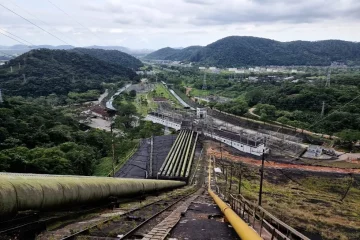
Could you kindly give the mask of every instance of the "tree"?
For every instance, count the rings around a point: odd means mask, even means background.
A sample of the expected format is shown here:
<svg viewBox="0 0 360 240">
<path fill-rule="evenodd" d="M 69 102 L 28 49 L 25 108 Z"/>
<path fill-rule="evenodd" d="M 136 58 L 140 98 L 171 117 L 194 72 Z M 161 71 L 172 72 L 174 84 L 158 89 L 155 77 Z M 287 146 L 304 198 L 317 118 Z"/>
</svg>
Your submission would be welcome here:
<svg viewBox="0 0 360 240">
<path fill-rule="evenodd" d="M 136 96 L 136 91 L 135 90 L 131 90 L 129 93 L 129 96 L 134 99 Z"/>
</svg>

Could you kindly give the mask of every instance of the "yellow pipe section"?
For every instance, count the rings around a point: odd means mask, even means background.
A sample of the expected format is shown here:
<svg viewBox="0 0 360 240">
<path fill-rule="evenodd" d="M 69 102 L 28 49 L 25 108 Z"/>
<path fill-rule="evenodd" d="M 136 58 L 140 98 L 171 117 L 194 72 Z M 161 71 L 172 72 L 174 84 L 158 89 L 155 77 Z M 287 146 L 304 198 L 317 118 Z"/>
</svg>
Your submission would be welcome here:
<svg viewBox="0 0 360 240">
<path fill-rule="evenodd" d="M 212 191 L 210 187 L 210 183 L 211 177 L 210 178 L 211 170 L 210 163 L 209 166 L 209 182 L 208 191 L 210 195 L 213 199 L 232 226 L 240 238 L 242 240 L 262 240 L 262 238 L 258 235 L 256 231 L 249 227 L 247 223 L 242 220 L 235 212 Z"/>
</svg>

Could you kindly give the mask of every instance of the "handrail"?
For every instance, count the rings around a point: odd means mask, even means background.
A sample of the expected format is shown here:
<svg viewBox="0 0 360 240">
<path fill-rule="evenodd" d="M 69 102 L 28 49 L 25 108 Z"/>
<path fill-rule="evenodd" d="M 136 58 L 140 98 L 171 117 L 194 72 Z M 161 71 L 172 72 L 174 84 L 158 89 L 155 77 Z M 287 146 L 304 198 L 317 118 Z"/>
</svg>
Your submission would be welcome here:
<svg viewBox="0 0 360 240">
<path fill-rule="evenodd" d="M 212 173 L 211 166 L 211 161 L 209 161 L 208 173 L 208 191 L 210 195 L 213 199 L 234 229 L 240 238 L 242 240 L 262 240 L 262 238 L 256 233 L 254 229 L 250 228 L 246 222 L 244 221 L 224 202 L 211 190 L 211 171 Z"/>
<path fill-rule="evenodd" d="M 251 202 L 243 197 L 242 195 L 239 195 L 240 199 L 235 197 L 234 195 L 230 194 L 230 202 L 234 209 L 235 207 L 235 206 L 239 206 L 239 209 L 235 209 L 239 211 L 239 212 L 243 211 L 243 216 L 245 211 L 249 215 L 253 215 L 252 218 L 256 218 L 267 225 L 270 229 L 272 233 L 282 237 L 282 239 L 289 239 L 288 237 L 290 234 L 297 237 L 296 239 L 306 240 L 310 240 L 310 239 L 296 230 L 290 226 L 286 224 L 277 218 L 269 212 L 260 206 Z M 280 226 L 285 229 L 286 229 L 287 233 L 285 234 L 278 229 Z M 274 222 L 277 226 L 277 229 L 272 225 Z M 235 200 L 238 204 L 234 204 Z M 245 205 L 248 205 L 247 209 Z"/>
<path fill-rule="evenodd" d="M 138 150 L 140 143 L 140 142 L 133 147 L 133 149 L 124 157 L 120 159 L 124 160 L 127 160 L 134 155 L 134 153 Z M 118 171 L 120 169 L 121 165 L 125 164 L 124 163 L 123 161 L 119 161 L 119 163 L 114 167 L 115 171 Z M 110 177 L 113 175 L 114 170 L 111 170 L 108 174 L 107 176 Z"/>
</svg>

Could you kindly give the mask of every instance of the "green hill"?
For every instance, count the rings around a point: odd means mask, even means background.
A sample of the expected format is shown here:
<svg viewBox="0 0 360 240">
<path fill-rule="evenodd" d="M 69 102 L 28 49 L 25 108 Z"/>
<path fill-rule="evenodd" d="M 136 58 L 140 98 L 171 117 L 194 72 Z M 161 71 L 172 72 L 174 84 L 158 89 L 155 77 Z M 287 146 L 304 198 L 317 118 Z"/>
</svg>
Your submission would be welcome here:
<svg viewBox="0 0 360 240">
<path fill-rule="evenodd" d="M 125 67 L 136 70 L 143 66 L 143 63 L 138 59 L 126 53 L 116 50 L 91 49 L 87 48 L 75 48 L 68 51 L 70 51 L 75 52 L 81 54 L 87 54 L 100 60 L 114 64 L 118 64 L 124 67 Z"/>
<path fill-rule="evenodd" d="M 350 65 L 360 64 L 360 43 L 337 40 L 328 40 L 311 42 L 306 41 L 281 42 L 273 40 L 262 38 L 243 36 L 231 36 L 219 40 L 204 47 L 195 47 L 179 49 L 164 48 L 147 55 L 148 59 L 156 59 L 186 61 L 197 62 L 204 65 L 212 65 L 222 67 L 256 66 L 275 65 L 314 65 L 325 66 L 329 65 L 334 61 L 339 61 L 344 62 Z"/>
<path fill-rule="evenodd" d="M 163 48 L 149 54 L 144 57 L 144 59 L 153 60 L 165 60 L 172 55 L 176 54 L 177 53 L 183 51 L 180 49 L 176 49 L 168 47 L 164 48 Z"/>
<path fill-rule="evenodd" d="M 175 53 L 171 55 L 166 57 L 165 60 L 182 61 L 187 61 L 192 58 L 194 54 L 196 54 L 199 50 L 203 48 L 204 47 L 198 46 L 191 46 L 186 48 L 179 50 L 181 51 L 176 51 Z"/>
<path fill-rule="evenodd" d="M 102 61 L 88 55 L 71 52 L 64 50 L 57 50 L 42 49 L 38 50 L 33 50 L 9 61 L 7 64 L 0 67 L 0 87 L 4 94 L 10 95 L 31 96 L 35 97 L 40 96 L 45 96 L 54 93 L 61 95 L 67 95 L 69 91 L 78 92 L 83 92 L 92 89 L 101 89 L 102 82 L 114 82 L 123 79 L 132 79 L 136 76 L 135 72 L 128 68 Z M 9 71 L 12 65 L 13 72 Z M 22 66 L 18 69 L 19 64 Z"/>
</svg>

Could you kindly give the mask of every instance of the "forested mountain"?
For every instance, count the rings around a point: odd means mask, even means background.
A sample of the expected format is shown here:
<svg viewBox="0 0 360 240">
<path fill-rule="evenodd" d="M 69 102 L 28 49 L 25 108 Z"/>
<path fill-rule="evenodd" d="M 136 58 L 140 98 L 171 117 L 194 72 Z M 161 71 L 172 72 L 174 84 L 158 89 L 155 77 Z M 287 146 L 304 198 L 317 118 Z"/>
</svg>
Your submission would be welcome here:
<svg viewBox="0 0 360 240">
<path fill-rule="evenodd" d="M 52 174 L 68 174 L 91 175 L 100 158 L 105 157 L 110 152 L 111 134 L 95 129 L 86 132 L 81 130 L 77 121 L 63 114 L 58 109 L 54 109 L 49 105 L 44 105 L 27 101 L 18 97 L 12 99 L 8 98 L 5 103 L 0 104 L 0 171 L 13 172 L 47 173 Z"/>
<path fill-rule="evenodd" d="M 31 96 L 35 97 L 40 96 L 45 96 L 54 93 L 61 95 L 67 95 L 69 91 L 76 92 L 83 92 L 92 89 L 101 89 L 102 82 L 115 82 L 121 79 L 132 79 L 136 76 L 135 72 L 128 68 L 123 67 L 117 64 L 112 64 L 84 54 L 80 54 L 63 50 L 57 50 L 42 49 L 38 50 L 33 50 L 9 61 L 6 65 L 0 66 L 0 87 L 4 94 L 10 95 Z M 11 73 L 11 66 L 13 70 Z"/>
<path fill-rule="evenodd" d="M 180 50 L 172 49 L 172 53 L 169 48 L 161 49 L 148 55 L 153 59 L 164 59 L 197 62 L 206 65 L 213 65 L 221 67 L 259 66 L 270 65 L 330 65 L 332 61 L 341 61 L 350 64 L 360 64 L 360 43 L 351 42 L 336 40 L 329 40 L 312 42 L 306 41 L 281 42 L 264 38 L 235 36 L 231 36 L 219 40 L 202 48 L 200 47 L 190 55 L 185 52 L 187 48 Z M 160 54 L 164 52 L 171 53 L 171 54 Z M 189 57 L 182 58 L 185 54 Z M 171 55 L 176 57 L 171 58 Z"/>
<path fill-rule="evenodd" d="M 114 64 L 118 64 L 124 67 L 130 68 L 135 70 L 143 66 L 142 62 L 136 58 L 126 53 L 116 50 L 91 49 L 87 48 L 75 48 L 69 51 L 75 52 L 81 54 L 87 54 L 100 60 Z"/>
<path fill-rule="evenodd" d="M 169 47 L 160 49 L 147 55 L 143 58 L 153 60 L 163 60 L 182 61 L 186 61 L 192 58 L 194 54 L 195 54 L 203 47 L 201 46 L 191 46 L 186 48 L 180 49 L 171 48 Z"/>
<path fill-rule="evenodd" d="M 149 54 L 144 57 L 145 59 L 152 60 L 165 60 L 172 55 L 176 54 L 177 53 L 183 51 L 180 49 L 176 49 L 168 47 L 164 48 L 163 48 Z M 175 60 L 177 60 L 176 58 Z"/>
<path fill-rule="evenodd" d="M 203 47 L 199 46 L 192 46 L 182 49 L 178 49 L 178 51 L 171 55 L 167 57 L 166 58 L 165 60 L 181 61 L 185 61 L 192 58 L 194 54 L 195 54 Z"/>
</svg>

